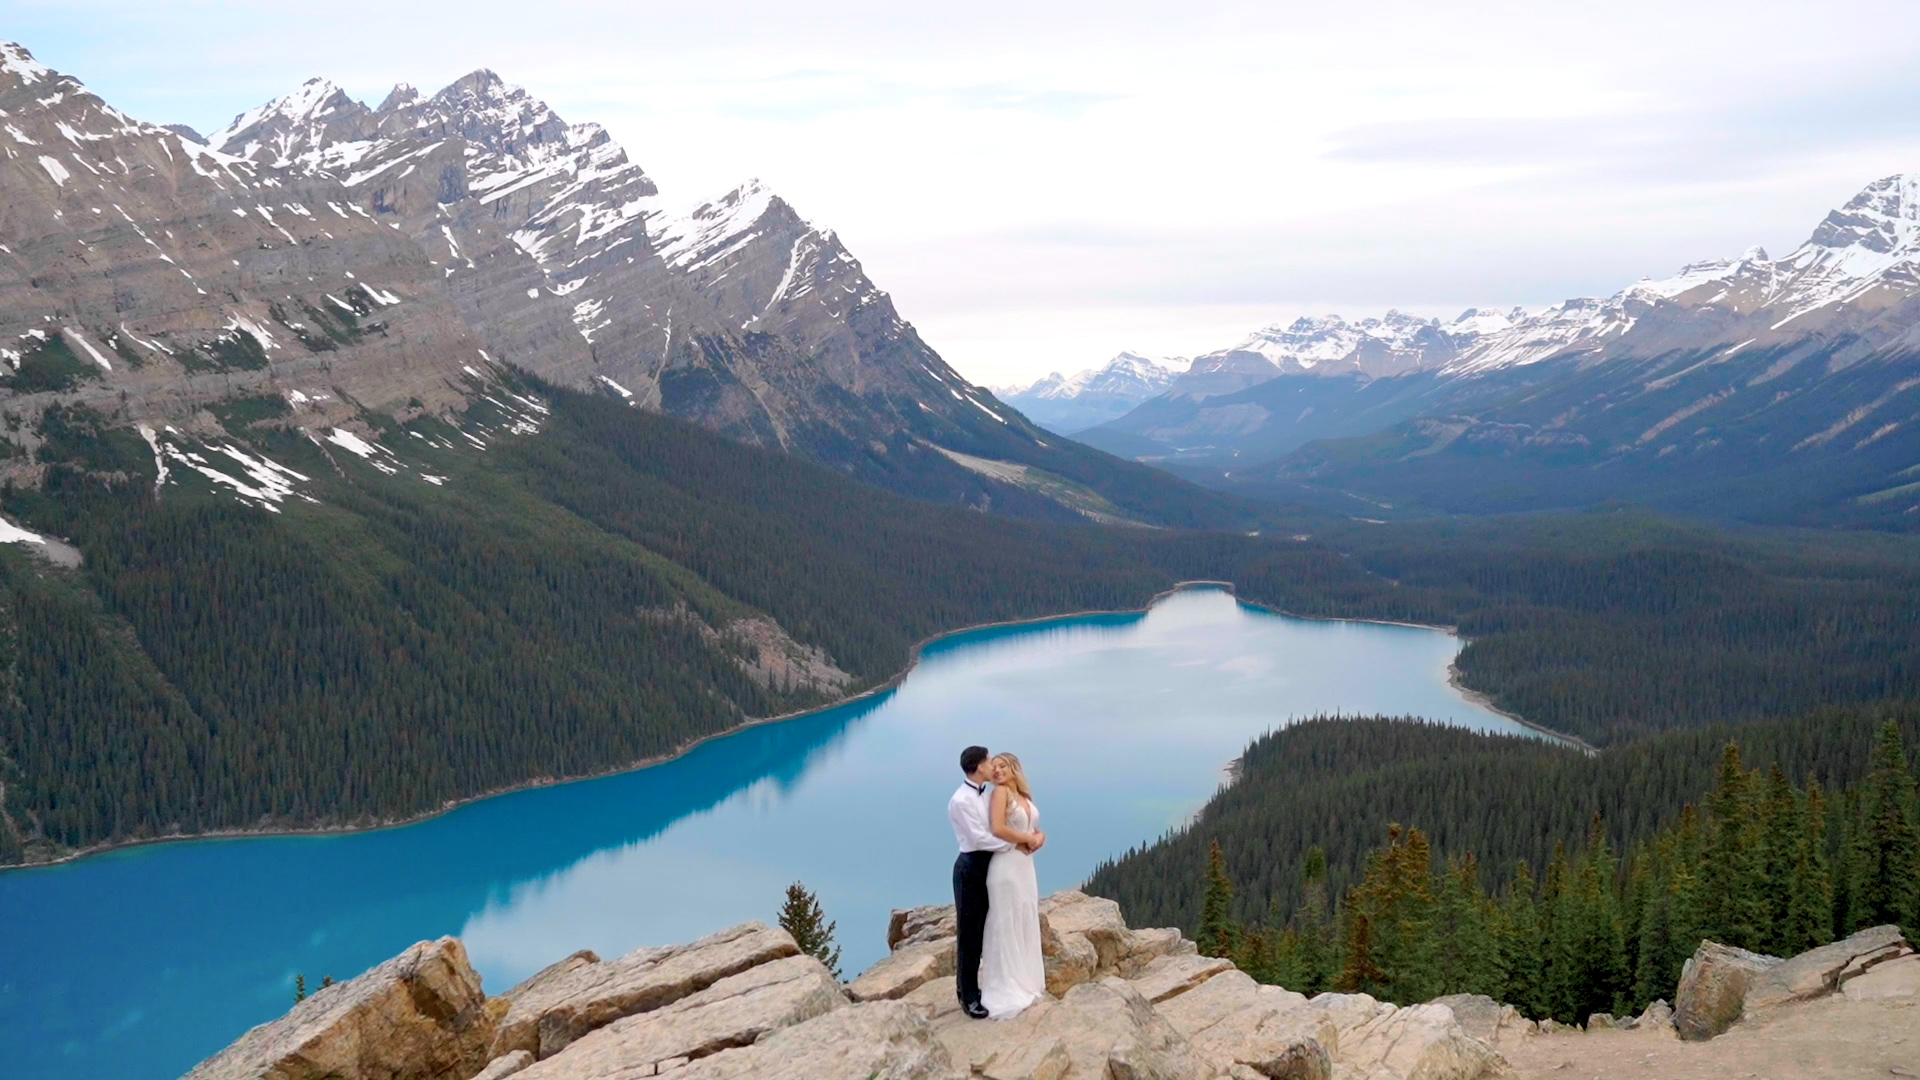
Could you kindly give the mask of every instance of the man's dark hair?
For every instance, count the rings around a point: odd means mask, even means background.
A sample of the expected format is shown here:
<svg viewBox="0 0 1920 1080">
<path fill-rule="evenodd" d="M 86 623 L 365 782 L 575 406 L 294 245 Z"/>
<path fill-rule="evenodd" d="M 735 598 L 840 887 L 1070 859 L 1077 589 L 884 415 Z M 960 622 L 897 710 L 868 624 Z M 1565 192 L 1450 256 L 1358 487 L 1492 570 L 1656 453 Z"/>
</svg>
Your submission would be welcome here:
<svg viewBox="0 0 1920 1080">
<path fill-rule="evenodd" d="M 986 747 L 976 745 L 967 747 L 960 755 L 960 765 L 964 773 L 968 775 L 972 775 L 990 754 Z"/>
</svg>

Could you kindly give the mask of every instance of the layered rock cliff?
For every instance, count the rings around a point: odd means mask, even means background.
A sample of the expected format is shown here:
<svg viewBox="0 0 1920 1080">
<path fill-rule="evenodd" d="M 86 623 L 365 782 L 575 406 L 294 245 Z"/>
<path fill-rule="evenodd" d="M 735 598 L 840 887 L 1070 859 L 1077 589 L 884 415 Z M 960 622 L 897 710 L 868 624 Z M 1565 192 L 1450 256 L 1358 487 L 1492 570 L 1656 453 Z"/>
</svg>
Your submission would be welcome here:
<svg viewBox="0 0 1920 1080">
<path fill-rule="evenodd" d="M 1114 902 L 1064 891 L 1041 903 L 1048 997 L 1005 1022 L 969 1020 L 954 1002 L 954 910 L 935 907 L 896 911 L 887 935 L 892 954 L 844 987 L 781 931 L 747 923 L 682 947 L 644 948 L 612 961 L 576 952 L 494 999 L 485 997 L 457 939 L 424 942 L 355 980 L 319 991 L 283 1018 L 258 1027 L 189 1074 L 187 1080 L 253 1080 L 257 1078 L 619 1080 L 643 1077 L 940 1080 L 1209 1080 L 1460 1080 L 1558 1073 L 1590 1047 L 1611 1048 L 1555 1032 L 1490 999 L 1461 995 L 1403 1008 L 1359 994 L 1303 995 L 1256 983 L 1224 960 L 1202 956 L 1176 929 L 1130 929 Z M 1728 964 L 1705 942 L 1680 990 L 1679 1033 L 1684 1039 L 1707 1011 L 1726 1012 L 1727 987 L 1739 985 L 1715 1035 L 1746 1010 L 1757 1024 L 1783 1006 L 1844 991 L 1873 1013 L 1854 1018 L 1871 1026 L 1914 1004 L 1920 964 L 1894 928 L 1885 926 L 1788 961 L 1760 964 L 1771 976 L 1748 978 L 1750 965 Z M 1635 1030 L 1655 1045 L 1677 1048 L 1674 1011 L 1659 1002 L 1642 1018 L 1593 1017 L 1591 1032 Z"/>
</svg>

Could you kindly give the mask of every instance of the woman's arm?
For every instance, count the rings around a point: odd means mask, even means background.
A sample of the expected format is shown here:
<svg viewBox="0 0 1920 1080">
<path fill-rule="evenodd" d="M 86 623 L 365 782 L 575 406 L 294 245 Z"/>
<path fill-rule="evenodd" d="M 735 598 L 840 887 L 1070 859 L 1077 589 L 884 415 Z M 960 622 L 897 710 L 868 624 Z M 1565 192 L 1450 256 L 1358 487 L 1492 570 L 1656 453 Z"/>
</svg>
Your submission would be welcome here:
<svg viewBox="0 0 1920 1080">
<path fill-rule="evenodd" d="M 990 827 L 993 834 L 1000 839 L 1025 849 L 1033 846 L 1035 841 L 1034 834 L 1014 829 L 1007 824 L 1007 808 L 1010 796 L 1005 788 L 996 787 L 992 794 L 990 805 Z"/>
</svg>

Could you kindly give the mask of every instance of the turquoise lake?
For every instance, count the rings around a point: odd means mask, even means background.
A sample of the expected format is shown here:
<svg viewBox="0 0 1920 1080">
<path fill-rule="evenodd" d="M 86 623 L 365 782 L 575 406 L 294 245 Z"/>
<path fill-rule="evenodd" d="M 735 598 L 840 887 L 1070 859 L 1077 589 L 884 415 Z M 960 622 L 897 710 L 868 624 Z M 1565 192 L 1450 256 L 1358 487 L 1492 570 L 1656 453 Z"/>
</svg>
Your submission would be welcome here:
<svg viewBox="0 0 1920 1080">
<path fill-rule="evenodd" d="M 683 941 L 750 918 L 772 922 L 789 882 L 807 883 L 837 925 L 848 978 L 881 956 L 890 908 L 949 900 L 952 839 L 944 814 L 960 748 L 972 741 L 1021 754 L 1051 839 L 1038 860 L 1042 892 L 1076 886 L 1100 861 L 1179 826 L 1217 788 L 1229 763 L 1255 735 L 1317 713 L 1415 715 L 1485 730 L 1522 731 L 1521 725 L 1468 701 L 1447 682 L 1460 640 L 1434 629 L 1285 618 L 1243 605 L 1218 589 L 1169 595 L 1143 614 L 1085 616 L 956 634 L 931 645 L 898 688 L 865 700 L 718 738 L 673 761 L 622 775 L 498 796 L 408 827 L 348 835 L 196 841 L 130 848 L 55 867 L 0 872 L 0 1047 L 8 1080 L 170 1080 L 242 1033 L 292 1006 L 295 976 L 349 978 L 423 938 L 460 935 L 492 993 L 581 947 L 611 957 L 641 945 Z"/>
</svg>

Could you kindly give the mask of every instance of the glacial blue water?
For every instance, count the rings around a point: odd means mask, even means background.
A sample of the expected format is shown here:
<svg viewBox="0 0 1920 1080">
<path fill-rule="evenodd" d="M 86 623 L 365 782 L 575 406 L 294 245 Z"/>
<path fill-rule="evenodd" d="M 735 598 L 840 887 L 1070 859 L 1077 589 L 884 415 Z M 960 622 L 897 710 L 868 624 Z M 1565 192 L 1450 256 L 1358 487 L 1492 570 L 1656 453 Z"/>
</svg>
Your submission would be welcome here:
<svg viewBox="0 0 1920 1080">
<path fill-rule="evenodd" d="M 294 976 L 349 978 L 421 939 L 458 934 L 493 993 L 580 947 L 611 957 L 641 945 L 687 940 L 746 919 L 772 921 L 789 881 L 806 882 L 837 924 L 848 977 L 881 956 L 889 908 L 949 900 L 952 841 L 943 806 L 958 782 L 957 751 L 971 741 L 1018 752 L 1027 766 L 1050 840 L 1038 860 L 1042 892 L 1075 886 L 1101 861 L 1177 826 L 1217 788 L 1225 767 L 1256 734 L 1318 712 L 1409 714 L 1486 730 L 1517 731 L 1520 725 L 1467 701 L 1446 682 L 1459 640 L 1438 631 L 1403 626 L 1295 620 L 1242 605 L 1219 590 L 1185 590 L 1141 614 L 1084 616 L 959 634 L 932 644 L 898 688 L 869 699 L 718 738 L 673 761 L 617 776 L 499 796 L 408 827 L 348 835 L 207 840 L 131 848 L 53 867 L 0 872 L 0 1073 L 12 1080 L 167 1080 L 293 1003 Z"/>
</svg>

